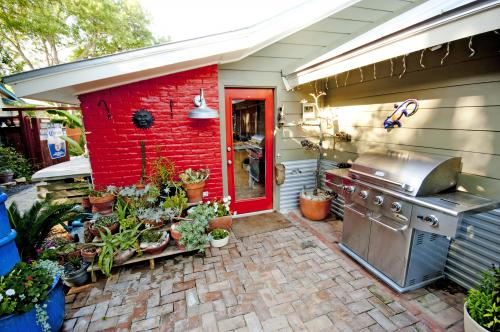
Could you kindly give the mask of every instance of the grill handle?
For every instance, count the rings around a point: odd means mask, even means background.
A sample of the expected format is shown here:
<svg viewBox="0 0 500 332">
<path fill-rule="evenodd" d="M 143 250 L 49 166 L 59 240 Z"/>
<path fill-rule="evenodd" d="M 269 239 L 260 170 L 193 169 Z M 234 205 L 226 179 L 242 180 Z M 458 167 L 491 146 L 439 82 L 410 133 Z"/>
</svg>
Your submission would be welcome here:
<svg viewBox="0 0 500 332">
<path fill-rule="evenodd" d="M 345 209 L 346 208 L 352 212 L 356 214 L 357 214 L 362 217 L 366 217 L 366 215 L 365 214 L 354 209 L 348 205 L 345 205 Z"/>
<path fill-rule="evenodd" d="M 383 178 L 364 172 L 363 172 L 356 170 L 350 169 L 350 172 L 375 179 L 387 182 L 388 183 L 399 186 L 400 187 L 406 191 L 410 191 L 409 192 L 413 191 L 413 187 L 412 187 L 409 185 L 404 183 L 398 182 Z"/>
<path fill-rule="evenodd" d="M 388 225 L 378 220 L 371 217 L 369 217 L 370 221 L 374 222 L 394 232 L 400 232 L 406 230 L 408 227 L 408 225 L 405 225 L 399 228 L 395 228 Z"/>
</svg>

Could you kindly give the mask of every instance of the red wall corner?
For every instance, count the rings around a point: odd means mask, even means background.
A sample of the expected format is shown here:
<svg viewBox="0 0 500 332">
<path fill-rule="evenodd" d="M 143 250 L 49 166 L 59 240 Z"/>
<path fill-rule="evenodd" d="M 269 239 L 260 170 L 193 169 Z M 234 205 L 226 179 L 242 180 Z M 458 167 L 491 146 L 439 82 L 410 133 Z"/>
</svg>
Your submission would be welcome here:
<svg viewBox="0 0 500 332">
<path fill-rule="evenodd" d="M 211 173 L 205 189 L 209 194 L 209 198 L 221 197 L 223 192 L 222 185 L 222 166 L 220 147 L 220 119 L 202 120 L 192 120 L 188 118 L 189 111 L 194 107 L 193 98 L 199 94 L 200 87 L 204 89 L 205 98 L 209 107 L 218 109 L 218 65 L 209 66 L 85 94 L 79 96 L 87 138 L 87 143 L 94 184 L 98 189 L 110 185 L 123 186 L 138 183 L 141 175 L 141 156 L 140 141 L 145 141 L 147 166 L 147 174 L 149 174 L 149 163 L 159 156 L 165 156 L 174 161 L 178 172 L 190 167 L 195 168 L 208 167 Z M 132 122 L 132 114 L 139 109 L 146 109 L 152 113 L 155 119 L 152 127 L 145 130 L 137 129 Z M 104 105 L 96 106 L 102 98 L 107 103 L 112 118 L 108 120 Z M 169 101 L 173 100 L 173 116 L 171 117 Z"/>
</svg>

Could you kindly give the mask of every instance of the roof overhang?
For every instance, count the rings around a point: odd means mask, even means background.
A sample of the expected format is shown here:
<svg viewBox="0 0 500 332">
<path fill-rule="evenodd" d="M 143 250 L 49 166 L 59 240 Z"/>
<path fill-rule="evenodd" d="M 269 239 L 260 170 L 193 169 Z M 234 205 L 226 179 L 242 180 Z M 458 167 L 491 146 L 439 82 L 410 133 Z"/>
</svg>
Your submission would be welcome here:
<svg viewBox="0 0 500 332">
<path fill-rule="evenodd" d="M 246 28 L 184 41 L 177 42 L 86 60 L 45 68 L 4 77 L 4 81 L 14 88 L 18 96 L 50 101 L 78 104 L 78 95 L 115 86 L 209 65 L 218 64 L 237 61 L 279 40 L 358 2 L 360 0 L 311 0 L 299 5 L 267 20 Z"/>
<path fill-rule="evenodd" d="M 302 64 L 284 70 L 283 80 L 287 89 L 291 89 L 299 85 L 334 75 L 371 64 L 444 43 L 500 28 L 500 1 L 438 1 L 433 0 L 420 5 L 350 41 L 314 59 L 310 59 Z"/>
</svg>

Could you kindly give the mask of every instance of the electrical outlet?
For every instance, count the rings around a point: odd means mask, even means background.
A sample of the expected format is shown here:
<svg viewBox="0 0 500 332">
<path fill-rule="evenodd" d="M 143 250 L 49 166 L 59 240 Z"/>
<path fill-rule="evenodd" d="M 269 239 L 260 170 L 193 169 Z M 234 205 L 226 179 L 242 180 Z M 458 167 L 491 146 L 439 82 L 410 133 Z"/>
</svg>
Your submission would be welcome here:
<svg viewBox="0 0 500 332">
<path fill-rule="evenodd" d="M 203 198 L 209 197 L 208 196 L 208 191 L 204 191 L 203 194 Z"/>
</svg>

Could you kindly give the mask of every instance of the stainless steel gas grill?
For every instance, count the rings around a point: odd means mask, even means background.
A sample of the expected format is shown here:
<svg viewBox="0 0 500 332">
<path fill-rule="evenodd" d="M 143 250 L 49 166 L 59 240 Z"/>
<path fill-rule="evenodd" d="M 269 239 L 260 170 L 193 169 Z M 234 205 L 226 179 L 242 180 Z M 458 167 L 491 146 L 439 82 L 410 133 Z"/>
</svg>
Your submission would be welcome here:
<svg viewBox="0 0 500 332">
<path fill-rule="evenodd" d="M 247 149 L 249 157 L 250 169 L 250 176 L 253 181 L 260 183 L 264 183 L 265 169 L 265 156 L 264 152 L 265 136 L 263 135 L 257 134 L 252 136 L 250 140 L 247 143 Z"/>
<path fill-rule="evenodd" d="M 498 204 L 494 201 L 455 190 L 461 164 L 461 158 L 412 152 L 390 151 L 386 153 L 367 153 L 360 156 L 348 171 L 344 170 L 332 170 L 326 172 L 327 186 L 344 197 L 345 203 L 342 242 L 340 248 L 400 293 L 421 287 L 443 276 L 450 239 L 455 236 L 459 222 L 465 213 L 475 213 L 495 208 Z"/>
</svg>

